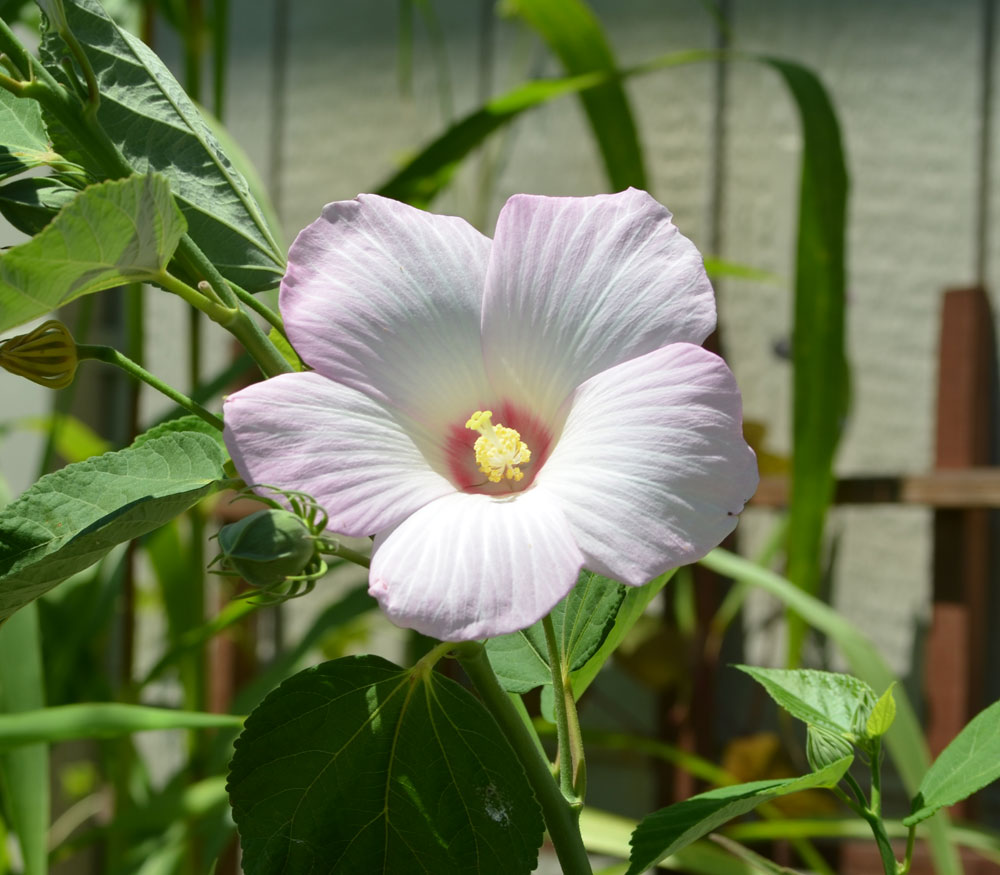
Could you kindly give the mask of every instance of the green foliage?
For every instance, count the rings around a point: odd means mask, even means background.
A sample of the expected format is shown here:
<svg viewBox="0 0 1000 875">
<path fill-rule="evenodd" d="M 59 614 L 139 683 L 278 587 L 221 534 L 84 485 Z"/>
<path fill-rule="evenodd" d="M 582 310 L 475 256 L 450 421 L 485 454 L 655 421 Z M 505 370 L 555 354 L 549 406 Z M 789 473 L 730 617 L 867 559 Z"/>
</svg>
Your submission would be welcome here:
<svg viewBox="0 0 1000 875">
<path fill-rule="evenodd" d="M 167 265 L 185 229 L 184 220 L 173 201 L 167 181 L 161 176 L 155 174 L 96 184 L 82 191 L 38 236 L 8 251 L 0 262 L 0 331 L 19 325 L 82 296 L 126 283 L 155 279 Z"/>
<path fill-rule="evenodd" d="M 19 98 L 0 88 L 0 180 L 13 176 L 31 168 L 41 166 L 60 159 L 53 151 L 43 122 L 39 105 L 33 101 Z"/>
<path fill-rule="evenodd" d="M 990 783 L 1000 778 L 1000 701 L 997 701 L 974 717 L 941 753 L 924 776 L 913 802 L 911 814 L 902 821 L 906 826 L 914 825 L 928 818 L 942 808 L 958 802 Z"/>
<path fill-rule="evenodd" d="M 294 871 L 303 875 L 322 872 L 399 871 L 502 873 L 529 872 L 534 868 L 543 830 L 541 815 L 520 765 L 503 734 L 480 703 L 459 685 L 420 666 L 408 672 L 375 656 L 338 659 L 296 675 L 270 694 L 247 720 L 245 730 L 237 741 L 228 786 L 243 848 L 247 875 Z"/>
<path fill-rule="evenodd" d="M 846 738 L 853 739 L 863 735 L 865 725 L 877 698 L 869 685 L 849 675 L 815 670 L 790 670 L 768 669 L 741 665 L 737 667 L 758 681 L 781 707 L 798 719 Z"/>
<path fill-rule="evenodd" d="M 558 57 L 569 75 L 580 75 L 598 71 L 616 73 L 617 63 L 599 21 L 583 0 L 512 0 L 510 7 L 534 28 Z M 644 189 L 648 187 L 644 166 L 642 150 L 629 102 L 621 82 L 613 79 L 597 87 L 581 92 L 580 97 L 590 122 L 592 134 L 601 152 L 610 188 L 616 191 L 632 186 Z"/>
<path fill-rule="evenodd" d="M 876 703 L 867 720 L 865 727 L 865 735 L 870 738 L 879 738 L 888 731 L 895 719 L 896 711 L 896 706 L 893 689 L 896 683 L 892 683 L 885 691 Z"/>
<path fill-rule="evenodd" d="M 637 875 L 726 822 L 778 797 L 809 789 L 835 786 L 845 773 L 853 760 L 853 756 L 847 756 L 814 773 L 802 777 L 755 782 L 718 788 L 667 807 L 644 818 L 634 832 L 631 840 L 632 850 L 628 875 Z"/>
<path fill-rule="evenodd" d="M 793 338 L 793 451 L 789 511 L 787 577 L 811 594 L 818 592 L 824 554 L 823 537 L 826 514 L 832 497 L 834 459 L 848 409 L 849 377 L 845 346 L 845 234 L 849 185 L 838 120 L 829 95 L 817 76 L 803 66 L 775 58 L 762 57 L 758 60 L 774 69 L 782 78 L 798 109 L 803 138 L 795 283 Z M 789 662 L 794 665 L 798 660 L 806 628 L 802 620 L 789 614 Z"/>
<path fill-rule="evenodd" d="M 181 729 L 212 729 L 238 727 L 243 723 L 242 718 L 230 715 L 183 711 L 117 703 L 87 703 L 66 705 L 16 713 L 0 715 L 0 750 L 7 750 L 41 742 L 50 743 L 75 739 L 92 739 L 113 738 L 143 731 Z"/>
<path fill-rule="evenodd" d="M 223 468 L 227 456 L 215 440 L 199 433 L 184 432 L 165 435 L 142 444 L 68 466 L 44 477 L 0 513 L 0 618 L 6 617 L 76 572 L 94 563 L 115 546 L 155 529 L 228 483 Z"/>
<path fill-rule="evenodd" d="M 553 609 L 551 616 L 559 648 L 562 666 L 570 670 L 582 668 L 598 649 L 610 631 L 627 592 L 624 586 L 594 573 L 583 570 L 577 583 L 566 598 Z M 500 682 L 509 692 L 522 693 L 553 682 L 544 631 L 540 620 L 528 629 L 491 639 L 486 644 L 487 653 Z"/>
<path fill-rule="evenodd" d="M 221 552 L 219 559 L 221 569 L 236 573 L 251 585 L 267 588 L 280 584 L 287 577 L 302 573 L 316 552 L 315 538 L 305 520 L 286 510 L 265 508 L 224 527 L 218 532 L 218 541 Z"/>
<path fill-rule="evenodd" d="M 0 213 L 18 230 L 30 236 L 38 234 L 55 216 L 61 209 L 69 204 L 78 194 L 79 190 L 68 185 L 53 177 L 24 177 L 0 187 Z"/>
<path fill-rule="evenodd" d="M 141 173 L 157 170 L 167 177 L 184 215 L 191 238 L 226 278 L 251 291 L 275 285 L 284 268 L 284 259 L 243 176 L 235 169 L 197 108 L 157 56 L 139 40 L 118 27 L 95 0 L 66 0 L 66 14 L 70 25 L 96 75 L 102 96 L 97 115 L 98 122 L 133 169 Z M 67 50 L 60 36 L 49 31 L 43 39 L 40 56 L 51 73 L 74 91 L 60 64 Z M 76 149 L 76 139 L 70 138 L 64 127 L 49 120 L 51 134 L 66 155 Z M 93 173 L 101 168 L 87 167 Z"/>
</svg>

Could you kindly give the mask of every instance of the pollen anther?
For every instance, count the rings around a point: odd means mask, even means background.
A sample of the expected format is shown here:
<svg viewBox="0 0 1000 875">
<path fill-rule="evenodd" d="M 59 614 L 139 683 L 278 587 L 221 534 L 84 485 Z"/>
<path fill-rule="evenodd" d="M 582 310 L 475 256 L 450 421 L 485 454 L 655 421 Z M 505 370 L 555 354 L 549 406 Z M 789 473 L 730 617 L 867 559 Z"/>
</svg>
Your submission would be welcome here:
<svg viewBox="0 0 1000 875">
<path fill-rule="evenodd" d="M 505 478 L 516 482 L 522 480 L 523 474 L 518 466 L 528 464 L 532 454 L 516 430 L 491 421 L 492 411 L 475 411 L 466 424 L 466 428 L 479 432 L 480 436 L 474 443 L 475 458 L 481 472 L 487 475 L 489 481 L 496 483 Z"/>
</svg>

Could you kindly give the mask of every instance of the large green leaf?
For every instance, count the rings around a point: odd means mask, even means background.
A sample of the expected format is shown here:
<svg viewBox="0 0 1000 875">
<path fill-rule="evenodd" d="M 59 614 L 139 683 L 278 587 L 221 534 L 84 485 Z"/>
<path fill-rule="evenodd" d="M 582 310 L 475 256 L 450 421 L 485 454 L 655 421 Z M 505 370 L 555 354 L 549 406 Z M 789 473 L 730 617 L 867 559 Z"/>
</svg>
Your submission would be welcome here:
<svg viewBox="0 0 1000 875">
<path fill-rule="evenodd" d="M 761 781 L 718 788 L 667 807 L 644 818 L 634 832 L 631 840 L 632 850 L 628 875 L 637 875 L 725 823 L 754 809 L 765 802 L 803 790 L 835 786 L 847 770 L 853 760 L 853 756 L 847 756 L 823 769 L 803 777 Z"/>
<path fill-rule="evenodd" d="M 510 7 L 537 31 L 560 60 L 568 75 L 580 75 L 597 71 L 616 72 L 617 64 L 599 21 L 583 0 L 513 0 Z M 600 149 L 609 183 L 614 191 L 633 186 L 644 189 L 648 187 L 644 168 L 642 151 L 629 103 L 621 81 L 613 79 L 600 86 L 580 93 L 580 98 L 588 117 L 593 135 Z"/>
<path fill-rule="evenodd" d="M 584 571 L 569 595 L 554 608 L 551 615 L 562 665 L 571 670 L 581 668 L 599 648 L 612 628 L 619 608 L 627 592 L 624 586 L 592 572 Z M 486 641 L 486 651 L 501 684 L 510 692 L 523 693 L 552 682 L 544 629 L 540 620 L 527 629 Z"/>
<path fill-rule="evenodd" d="M 863 736 L 867 720 L 877 701 L 875 693 L 867 683 L 845 674 L 805 669 L 793 670 L 771 669 L 741 665 L 737 667 L 763 685 L 775 702 L 795 718 L 845 737 Z"/>
<path fill-rule="evenodd" d="M 28 169 L 59 160 L 60 156 L 53 152 L 42 118 L 40 107 L 36 101 L 17 97 L 4 89 L 0 89 L 0 180 Z"/>
<path fill-rule="evenodd" d="M 0 619 L 7 617 L 63 580 L 97 561 L 114 547 L 157 528 L 228 482 L 223 467 L 227 455 L 214 439 L 199 433 L 171 433 L 138 445 L 68 466 L 43 478 L 0 512 Z"/>
<path fill-rule="evenodd" d="M 375 656 L 335 659 L 294 676 L 269 695 L 246 721 L 246 728 L 237 741 L 228 787 L 242 844 L 244 871 L 249 875 L 379 872 L 470 873 L 509 875 L 533 870 L 543 831 L 542 816 L 526 778 L 506 738 L 478 700 L 457 684 L 420 666 L 410 672 Z"/>
<path fill-rule="evenodd" d="M 793 446 L 789 513 L 787 577 L 813 595 L 819 590 L 823 558 L 823 536 L 826 514 L 833 495 L 833 462 L 848 410 L 849 374 L 845 348 L 845 237 L 848 189 L 848 179 L 837 116 L 828 93 L 816 75 L 800 65 L 776 58 L 758 58 L 781 76 L 798 109 L 803 139 L 796 258 L 793 339 Z M 799 618 L 789 615 L 789 661 L 797 664 L 806 627 Z"/>
<path fill-rule="evenodd" d="M 812 627 L 835 642 L 848 663 L 852 673 L 866 682 L 874 689 L 885 689 L 897 681 L 876 647 L 844 617 L 829 605 L 806 593 L 775 573 L 722 549 L 716 549 L 699 562 L 715 572 L 756 587 L 772 595 L 801 617 Z M 896 707 L 895 721 L 884 737 L 898 772 L 908 792 L 914 794 L 931 762 L 920 723 L 903 687 L 895 689 Z M 957 854 L 949 835 L 949 825 L 942 817 L 928 823 L 929 837 L 936 868 L 940 875 L 958 875 L 961 869 Z"/>
<path fill-rule="evenodd" d="M 168 178 L 187 221 L 189 235 L 226 278 L 251 291 L 274 285 L 284 270 L 284 259 L 246 182 L 227 157 L 199 111 L 161 61 L 141 41 L 119 28 L 95 0 L 65 0 L 67 20 L 96 74 L 101 93 L 98 121 L 128 162 L 137 172 L 160 171 Z M 43 39 L 41 57 L 51 73 L 65 83 L 67 78 L 60 64 L 67 51 L 62 39 L 50 30 Z M 49 129 L 58 144 L 65 134 L 57 124 Z"/>
<path fill-rule="evenodd" d="M 16 229 L 29 236 L 35 236 L 50 222 L 60 210 L 71 202 L 79 193 L 79 189 L 74 188 L 55 178 L 32 176 L 17 179 L 0 187 L 0 212 Z"/>
<path fill-rule="evenodd" d="M 162 176 L 153 174 L 97 184 L 84 190 L 36 237 L 10 250 L 0 258 L 0 332 L 19 325 L 82 296 L 126 283 L 154 279 L 165 268 L 185 230 L 184 221 L 173 200 L 168 183 Z"/>
<path fill-rule="evenodd" d="M 1000 700 L 989 706 L 970 721 L 941 753 L 924 776 L 912 806 L 913 812 L 902 822 L 908 826 L 921 822 L 941 809 L 964 799 L 1000 777 Z"/>
</svg>

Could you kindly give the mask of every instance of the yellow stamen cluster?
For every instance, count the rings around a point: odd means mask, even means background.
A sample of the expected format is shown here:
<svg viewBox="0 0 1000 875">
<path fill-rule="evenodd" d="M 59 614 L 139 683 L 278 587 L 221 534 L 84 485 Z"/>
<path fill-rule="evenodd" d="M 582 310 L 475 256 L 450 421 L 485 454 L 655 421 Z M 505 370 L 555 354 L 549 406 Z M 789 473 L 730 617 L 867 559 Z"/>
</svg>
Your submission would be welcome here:
<svg viewBox="0 0 1000 875">
<path fill-rule="evenodd" d="M 481 472 L 487 475 L 490 482 L 499 483 L 505 476 L 507 480 L 521 481 L 523 474 L 518 466 L 526 464 L 530 461 L 531 453 L 517 431 L 499 424 L 494 425 L 491 420 L 492 411 L 475 411 L 466 424 L 466 428 L 479 432 L 480 436 L 474 444 L 475 458 Z"/>
</svg>

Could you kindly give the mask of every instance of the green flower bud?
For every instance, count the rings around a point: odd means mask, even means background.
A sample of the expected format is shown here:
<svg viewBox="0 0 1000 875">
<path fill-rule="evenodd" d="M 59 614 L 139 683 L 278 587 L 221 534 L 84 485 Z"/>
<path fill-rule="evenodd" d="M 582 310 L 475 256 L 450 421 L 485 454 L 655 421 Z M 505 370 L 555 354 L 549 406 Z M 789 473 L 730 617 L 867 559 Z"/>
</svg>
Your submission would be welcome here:
<svg viewBox="0 0 1000 875">
<path fill-rule="evenodd" d="M 224 570 L 234 572 L 254 586 L 266 589 L 277 586 L 288 578 L 303 574 L 316 554 L 316 541 L 305 520 L 288 511 L 279 509 L 264 509 L 221 529 L 218 536 L 221 553 L 219 559 Z"/>
<path fill-rule="evenodd" d="M 806 748 L 807 758 L 812 769 L 817 771 L 845 757 L 853 754 L 853 747 L 851 743 L 841 736 L 826 729 L 810 724 L 807 730 L 807 741 Z"/>
</svg>

